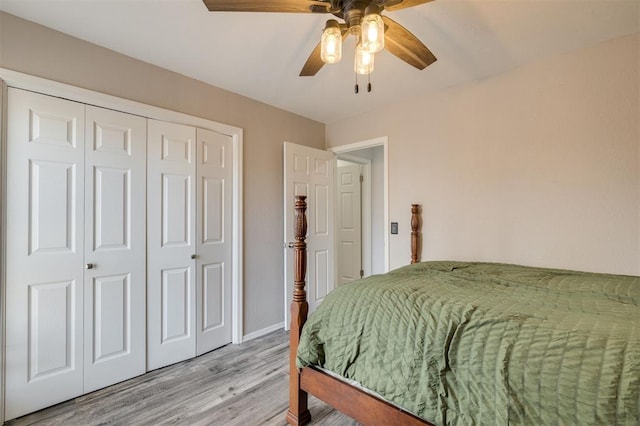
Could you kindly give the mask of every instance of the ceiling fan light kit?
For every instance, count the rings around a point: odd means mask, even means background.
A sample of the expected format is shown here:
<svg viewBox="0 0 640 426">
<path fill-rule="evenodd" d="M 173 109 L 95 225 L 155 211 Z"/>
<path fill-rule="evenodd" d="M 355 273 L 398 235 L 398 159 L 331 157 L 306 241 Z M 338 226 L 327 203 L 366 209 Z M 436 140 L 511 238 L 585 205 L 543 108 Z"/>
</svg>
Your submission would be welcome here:
<svg viewBox="0 0 640 426">
<path fill-rule="evenodd" d="M 356 74 L 356 94 L 357 92 L 357 75 L 370 75 L 373 70 L 374 54 L 385 49 L 403 61 L 421 70 L 437 60 L 430 50 L 414 35 L 391 18 L 382 15 L 383 10 L 394 11 L 427 3 L 434 0 L 202 0 L 209 11 L 216 12 L 250 12 L 329 13 L 345 22 L 341 23 L 334 19 L 328 20 L 322 33 L 321 40 L 312 52 L 300 72 L 300 76 L 314 76 L 325 63 L 330 64 L 339 62 L 342 56 L 342 42 L 350 33 L 357 37 L 354 59 L 354 70 Z M 367 90 L 371 91 L 370 81 Z"/>
<path fill-rule="evenodd" d="M 363 75 L 370 74 L 374 67 L 374 54 L 381 51 L 384 47 L 384 23 L 380 14 L 380 10 L 377 5 L 371 4 L 364 9 L 361 4 L 354 2 L 354 6 L 347 10 L 345 14 L 345 19 L 348 23 L 348 32 L 356 36 L 358 40 L 356 44 L 354 59 L 354 71 L 358 74 Z M 328 64 L 337 63 L 341 57 L 341 51 L 342 37 L 339 24 L 335 19 L 327 20 L 321 39 L 321 58 L 323 62 Z M 334 53 L 340 51 L 340 55 Z"/>
</svg>

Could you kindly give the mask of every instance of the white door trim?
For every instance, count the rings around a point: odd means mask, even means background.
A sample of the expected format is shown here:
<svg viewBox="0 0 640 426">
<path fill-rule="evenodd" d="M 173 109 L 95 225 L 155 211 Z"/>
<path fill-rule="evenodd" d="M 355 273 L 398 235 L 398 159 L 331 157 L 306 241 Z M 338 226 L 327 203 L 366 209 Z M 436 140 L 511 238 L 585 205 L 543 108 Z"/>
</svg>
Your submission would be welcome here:
<svg viewBox="0 0 640 426">
<path fill-rule="evenodd" d="M 5 368 L 4 370 L 6 349 L 5 342 L 5 306 L 6 294 L 5 285 L 6 265 L 5 261 L 6 255 L 5 245 L 6 227 L 6 202 L 0 203 L 0 422 L 3 422 L 5 418 L 5 409 L 4 405 L 5 397 Z M 5 103 L 7 99 L 7 85 L 0 78 L 0 200 L 6 200 L 6 142 L 6 112 Z"/>
<path fill-rule="evenodd" d="M 384 227 L 383 231 L 384 241 L 384 271 L 388 273 L 390 264 L 389 251 L 389 234 L 388 230 L 389 218 L 389 206 L 388 202 L 389 198 L 388 193 L 388 172 L 389 168 L 388 163 L 388 137 L 384 136 L 380 137 L 339 146 L 330 148 L 328 150 L 340 156 L 342 156 L 350 152 L 362 149 L 371 148 L 379 146 L 383 146 L 383 205 L 384 210 L 383 214 L 384 220 Z"/>
<path fill-rule="evenodd" d="M 232 343 L 237 344 L 242 342 L 243 334 L 243 296 L 242 275 L 243 231 L 242 227 L 243 219 L 243 184 L 242 180 L 243 172 L 243 129 L 214 121 L 185 114 L 81 88 L 2 68 L 0 68 L 0 78 L 8 86 L 38 92 L 79 102 L 159 120 L 179 123 L 211 130 L 231 136 L 233 141 L 233 231 L 233 259 L 232 263 L 233 275 L 232 305 L 233 309 Z M 3 111 L 0 153 L 3 163 L 6 146 L 5 128 L 6 124 Z M 0 330 L 4 330 L 4 296 L 0 307 L 1 319 Z M 0 164 L 0 180 L 4 176 L 5 170 L 4 164 Z M 2 230 L 6 225 L 6 218 L 2 216 Z M 5 289 L 4 282 L 1 282 L 0 295 Z M 5 185 L 5 179 L 1 190 L 4 197 Z M 5 244 L 3 232 L 1 243 Z M 4 415 L 4 410 L 0 408 L 0 414 Z M 0 381 L 4 380 L 3 372 Z M 2 267 L 3 275 L 6 268 Z"/>
</svg>

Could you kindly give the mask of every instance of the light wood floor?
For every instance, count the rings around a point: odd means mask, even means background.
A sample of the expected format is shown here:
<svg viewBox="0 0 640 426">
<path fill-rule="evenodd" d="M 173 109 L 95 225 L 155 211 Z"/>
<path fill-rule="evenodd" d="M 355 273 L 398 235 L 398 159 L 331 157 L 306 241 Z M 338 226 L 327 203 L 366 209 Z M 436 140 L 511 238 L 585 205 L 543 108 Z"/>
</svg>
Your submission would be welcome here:
<svg viewBox="0 0 640 426">
<path fill-rule="evenodd" d="M 284 417 L 288 406 L 288 335 L 283 331 L 278 331 L 240 345 L 229 345 L 199 357 L 164 368 L 14 420 L 6 423 L 13 426 L 24 425 L 159 425 L 285 425 Z M 310 397 L 310 408 L 314 425 L 358 425 L 354 421 L 314 398 Z"/>
</svg>

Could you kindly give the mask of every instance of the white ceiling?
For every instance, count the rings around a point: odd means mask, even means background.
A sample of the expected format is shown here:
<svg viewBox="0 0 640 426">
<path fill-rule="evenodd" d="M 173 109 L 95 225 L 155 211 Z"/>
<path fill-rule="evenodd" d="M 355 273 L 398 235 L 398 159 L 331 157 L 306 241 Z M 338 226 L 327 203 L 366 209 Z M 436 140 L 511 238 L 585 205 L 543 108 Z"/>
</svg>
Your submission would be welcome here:
<svg viewBox="0 0 640 426">
<path fill-rule="evenodd" d="M 319 40 L 324 23 L 332 15 L 314 14 L 249 13 L 209 12 L 200 0 L 0 0 L 1 10 L 142 60 L 205 82 L 319 121 L 328 123 L 430 92 L 495 75 L 529 62 L 588 46 L 606 40 L 640 31 L 640 0 L 441 0 L 394 12 L 383 12 L 413 33 L 428 46 L 439 60 L 420 72 L 387 52 L 376 55 L 375 69 L 372 75 L 373 92 L 366 93 L 366 78 L 360 78 L 360 94 L 354 95 L 354 75 L 350 58 L 354 47 L 354 40 L 348 40 L 344 46 L 346 58 L 337 65 L 327 65 L 314 77 L 299 77 L 298 73 Z"/>
</svg>

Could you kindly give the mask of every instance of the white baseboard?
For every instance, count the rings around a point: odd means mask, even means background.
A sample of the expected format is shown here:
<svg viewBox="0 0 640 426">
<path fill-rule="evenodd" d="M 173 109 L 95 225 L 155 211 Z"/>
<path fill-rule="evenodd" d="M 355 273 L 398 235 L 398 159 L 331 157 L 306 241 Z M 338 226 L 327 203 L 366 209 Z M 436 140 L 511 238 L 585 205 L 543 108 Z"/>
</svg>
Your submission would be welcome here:
<svg viewBox="0 0 640 426">
<path fill-rule="evenodd" d="M 275 331 L 284 329 L 284 322 L 281 322 L 257 331 L 247 334 L 243 336 L 242 342 L 246 342 L 258 338 Z"/>
</svg>

